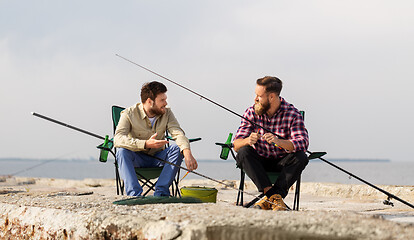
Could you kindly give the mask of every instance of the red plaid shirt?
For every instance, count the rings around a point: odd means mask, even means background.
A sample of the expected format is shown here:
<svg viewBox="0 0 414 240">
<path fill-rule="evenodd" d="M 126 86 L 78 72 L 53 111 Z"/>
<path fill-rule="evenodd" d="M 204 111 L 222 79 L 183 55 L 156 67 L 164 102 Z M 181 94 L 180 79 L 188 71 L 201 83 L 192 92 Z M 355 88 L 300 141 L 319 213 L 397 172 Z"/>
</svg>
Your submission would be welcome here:
<svg viewBox="0 0 414 240">
<path fill-rule="evenodd" d="M 304 120 L 299 110 L 297 109 L 291 104 L 287 102 L 281 97 L 281 105 L 278 111 L 270 118 L 265 114 L 260 116 L 255 113 L 254 109 L 254 105 L 246 110 L 243 116 L 253 122 L 268 129 L 282 137 L 289 140 L 293 143 L 294 149 L 293 151 L 306 151 L 309 144 L 309 139 L 307 130 L 304 124 Z M 267 158 L 281 158 L 287 155 L 287 151 L 279 148 L 266 142 L 264 139 L 259 139 L 253 147 L 254 147 L 260 156 Z M 258 133 L 263 136 L 266 133 L 264 129 L 254 125 L 242 118 L 240 127 L 238 129 L 234 139 L 243 139 L 249 137 L 252 132 Z"/>
</svg>

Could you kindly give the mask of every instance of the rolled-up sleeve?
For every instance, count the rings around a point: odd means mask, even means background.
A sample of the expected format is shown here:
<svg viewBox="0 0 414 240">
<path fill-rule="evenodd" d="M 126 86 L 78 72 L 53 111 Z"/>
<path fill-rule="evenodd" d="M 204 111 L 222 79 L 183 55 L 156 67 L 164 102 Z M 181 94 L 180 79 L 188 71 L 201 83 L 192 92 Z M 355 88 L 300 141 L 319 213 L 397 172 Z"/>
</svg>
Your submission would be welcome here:
<svg viewBox="0 0 414 240">
<path fill-rule="evenodd" d="M 254 126 L 248 120 L 252 120 L 251 121 L 253 120 L 252 109 L 248 108 L 245 112 L 242 119 L 241 118 L 241 123 L 238 129 L 234 138 L 235 139 L 243 139 L 248 137 L 254 130 Z M 245 119 L 249 119 L 247 120 Z"/>
<path fill-rule="evenodd" d="M 168 111 L 168 118 L 167 129 L 171 136 L 173 138 L 177 145 L 180 149 L 182 151 L 185 149 L 190 149 L 190 144 L 188 139 L 185 135 L 185 133 L 178 123 L 178 121 L 174 115 L 172 111 Z"/>
<path fill-rule="evenodd" d="M 294 147 L 294 151 L 305 151 L 308 149 L 309 143 L 309 138 L 307 129 L 305 127 L 303 119 L 301 116 L 297 116 L 292 123 L 290 131 L 290 137 L 289 139 L 292 143 Z"/>
</svg>

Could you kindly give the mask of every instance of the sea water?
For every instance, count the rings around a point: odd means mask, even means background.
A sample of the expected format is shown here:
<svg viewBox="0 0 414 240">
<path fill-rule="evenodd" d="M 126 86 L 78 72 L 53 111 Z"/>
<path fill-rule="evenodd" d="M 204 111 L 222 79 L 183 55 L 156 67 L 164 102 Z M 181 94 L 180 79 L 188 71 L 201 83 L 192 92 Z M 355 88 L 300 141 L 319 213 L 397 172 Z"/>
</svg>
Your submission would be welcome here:
<svg viewBox="0 0 414 240">
<path fill-rule="evenodd" d="M 107 163 L 102 163 L 97 160 L 93 161 L 89 160 L 13 160 L 2 159 L 0 162 L 0 175 L 10 175 L 24 177 L 31 177 L 54 178 L 71 179 L 100 178 L 106 179 L 115 177 L 114 161 L 109 159 Z M 373 184 L 380 185 L 406 185 L 410 186 L 414 185 L 414 162 L 371 161 L 350 161 L 340 162 L 332 161 L 333 164 Z M 350 184 L 360 184 L 361 182 L 345 173 L 326 163 L 319 160 L 311 160 L 302 175 L 302 181 L 307 182 L 326 182 Z M 198 160 L 199 167 L 196 172 L 218 180 L 236 180 L 240 179 L 240 169 L 236 168 L 235 160 Z M 203 177 L 191 173 L 186 176 L 186 179 L 202 179 Z M 181 177 L 185 174 L 185 170 L 181 170 Z M 181 165 L 185 167 L 185 162 Z"/>
</svg>

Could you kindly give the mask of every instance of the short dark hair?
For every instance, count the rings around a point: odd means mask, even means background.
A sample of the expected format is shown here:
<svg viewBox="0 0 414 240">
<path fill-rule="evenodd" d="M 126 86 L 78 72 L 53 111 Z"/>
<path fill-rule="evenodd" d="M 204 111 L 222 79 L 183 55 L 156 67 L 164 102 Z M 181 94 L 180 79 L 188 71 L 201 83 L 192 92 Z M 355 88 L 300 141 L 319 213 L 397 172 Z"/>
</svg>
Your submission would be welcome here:
<svg viewBox="0 0 414 240">
<path fill-rule="evenodd" d="M 151 81 L 153 82 L 144 83 L 141 89 L 141 100 L 143 104 L 148 98 L 149 98 L 154 101 L 158 94 L 167 92 L 167 87 L 163 84 L 159 82 L 155 81 Z"/>
<path fill-rule="evenodd" d="M 277 94 L 279 96 L 282 89 L 283 84 L 281 80 L 279 78 L 270 76 L 266 76 L 262 78 L 261 78 L 256 81 L 257 85 L 264 86 L 267 93 L 268 93 L 272 92 Z"/>
</svg>

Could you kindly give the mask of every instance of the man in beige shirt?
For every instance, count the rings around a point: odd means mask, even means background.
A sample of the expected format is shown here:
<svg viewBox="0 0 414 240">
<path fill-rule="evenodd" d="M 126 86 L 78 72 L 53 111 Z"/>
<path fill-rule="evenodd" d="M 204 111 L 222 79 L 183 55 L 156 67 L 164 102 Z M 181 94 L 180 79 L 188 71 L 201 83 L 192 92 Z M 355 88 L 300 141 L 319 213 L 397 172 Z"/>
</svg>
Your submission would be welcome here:
<svg viewBox="0 0 414 240">
<path fill-rule="evenodd" d="M 134 167 L 157 167 L 164 166 L 161 174 L 155 186 L 154 196 L 170 196 L 169 188 L 176 174 L 179 169 L 170 164 L 166 164 L 156 159 L 141 153 L 143 152 L 157 157 L 181 166 L 183 156 L 185 160 L 186 166 L 189 170 L 195 170 L 198 166 L 197 162 L 193 156 L 190 147 L 189 140 L 185 135 L 173 113 L 167 106 L 167 89 L 165 85 L 159 82 L 154 81 L 144 84 L 141 90 L 141 102 L 122 111 L 120 119 L 116 129 L 114 140 L 115 146 L 118 149 L 116 154 L 121 176 L 124 181 L 126 194 L 129 196 L 140 196 L 143 190 L 139 183 L 135 172 Z M 165 139 L 165 135 L 166 129 L 178 145 L 171 145 L 167 148 L 164 146 L 169 142 Z"/>
</svg>

